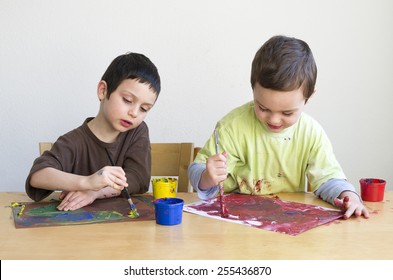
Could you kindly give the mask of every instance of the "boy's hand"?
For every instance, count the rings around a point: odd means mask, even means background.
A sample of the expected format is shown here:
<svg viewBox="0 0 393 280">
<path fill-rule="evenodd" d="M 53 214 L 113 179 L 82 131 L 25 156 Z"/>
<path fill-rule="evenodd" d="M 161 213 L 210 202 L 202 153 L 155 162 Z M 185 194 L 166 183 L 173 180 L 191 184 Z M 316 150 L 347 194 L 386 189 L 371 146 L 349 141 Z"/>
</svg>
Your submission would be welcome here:
<svg viewBox="0 0 393 280">
<path fill-rule="evenodd" d="M 345 212 L 344 217 L 344 219 L 347 219 L 353 215 L 357 216 L 358 217 L 362 215 L 366 218 L 369 218 L 369 213 L 367 209 L 362 203 L 359 197 L 356 193 L 349 191 L 343 191 L 339 196 L 339 197 L 334 199 L 334 202 L 336 206 L 341 208 Z"/>
<path fill-rule="evenodd" d="M 93 191 L 73 191 L 69 192 L 62 192 L 59 197 L 59 199 L 63 200 L 61 202 L 57 207 L 57 209 L 63 211 L 76 210 L 90 204 L 97 198 L 96 195 L 97 192 Z"/>
<path fill-rule="evenodd" d="M 101 169 L 95 173 L 87 177 L 88 189 L 97 191 L 106 187 L 110 187 L 116 190 L 123 190 L 128 185 L 124 170 L 120 167 L 116 166 L 106 166 Z"/>
<path fill-rule="evenodd" d="M 202 174 L 201 181 L 199 185 L 200 189 L 208 189 L 219 184 L 220 182 L 224 181 L 227 177 L 227 152 L 223 152 L 222 154 L 217 154 L 212 156 L 207 159 L 206 164 L 206 169 Z"/>
</svg>

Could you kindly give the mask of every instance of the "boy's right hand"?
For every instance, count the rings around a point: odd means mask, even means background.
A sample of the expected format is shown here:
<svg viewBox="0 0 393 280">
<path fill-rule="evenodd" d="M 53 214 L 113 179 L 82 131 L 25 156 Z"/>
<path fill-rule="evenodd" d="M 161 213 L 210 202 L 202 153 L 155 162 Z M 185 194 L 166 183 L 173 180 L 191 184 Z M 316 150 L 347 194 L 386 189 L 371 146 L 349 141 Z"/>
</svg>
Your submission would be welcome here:
<svg viewBox="0 0 393 280">
<path fill-rule="evenodd" d="M 200 189 L 208 189 L 218 185 L 227 178 L 227 158 L 228 154 L 225 150 L 222 154 L 216 154 L 208 158 L 206 162 L 206 170 L 202 174 L 199 186 Z"/>
<path fill-rule="evenodd" d="M 87 177 L 88 185 L 90 190 L 94 190 L 96 191 L 106 187 L 110 187 L 117 190 L 122 190 L 128 186 L 127 179 L 124 171 L 121 167 L 115 166 L 105 166 L 95 173 Z"/>
</svg>

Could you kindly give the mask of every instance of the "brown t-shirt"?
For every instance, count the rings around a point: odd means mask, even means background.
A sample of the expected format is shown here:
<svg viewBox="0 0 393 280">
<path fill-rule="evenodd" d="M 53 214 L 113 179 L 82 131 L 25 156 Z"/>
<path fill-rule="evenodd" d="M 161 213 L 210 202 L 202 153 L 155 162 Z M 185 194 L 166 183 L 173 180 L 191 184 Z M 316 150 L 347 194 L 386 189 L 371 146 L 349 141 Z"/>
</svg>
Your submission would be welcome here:
<svg viewBox="0 0 393 280">
<path fill-rule="evenodd" d="M 131 194 L 147 192 L 149 186 L 151 171 L 151 152 L 148 128 L 144 121 L 136 128 L 120 134 L 114 143 L 106 143 L 99 140 L 92 132 L 86 124 L 93 118 L 88 118 L 81 126 L 73 130 L 58 138 L 50 151 L 46 151 L 39 157 L 34 162 L 26 181 L 25 187 L 27 195 L 35 201 L 40 201 L 49 195 L 54 191 L 31 187 L 30 180 L 32 174 L 37 171 L 47 167 L 51 167 L 69 173 L 87 176 L 93 174 L 103 167 L 111 165 L 110 156 L 115 166 L 121 166 L 126 174 L 128 185 L 128 189 Z"/>
</svg>

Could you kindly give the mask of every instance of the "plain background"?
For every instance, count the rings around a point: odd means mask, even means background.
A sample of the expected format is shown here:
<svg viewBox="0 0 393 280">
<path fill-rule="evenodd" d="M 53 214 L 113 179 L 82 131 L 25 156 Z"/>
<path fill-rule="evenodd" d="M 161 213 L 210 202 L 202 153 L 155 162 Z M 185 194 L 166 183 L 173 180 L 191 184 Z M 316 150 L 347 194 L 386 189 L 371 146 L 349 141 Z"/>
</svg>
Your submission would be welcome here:
<svg viewBox="0 0 393 280">
<path fill-rule="evenodd" d="M 377 177 L 387 179 L 387 188 L 392 189 L 393 175 L 392 121 L 393 91 L 393 1 L 387 0 L 276 1 L 254 0 L 243 1 L 213 0 L 186 1 L 178 0 L 155 1 L 49 0 L 0 0 L 0 115 L 1 119 L 0 140 L 0 191 L 24 191 L 25 180 L 33 161 L 38 155 L 38 141 L 55 141 L 57 137 L 82 124 L 86 117 L 95 116 L 99 106 L 96 90 L 97 84 L 108 65 L 115 57 L 128 51 L 144 53 L 157 65 L 162 79 L 162 91 L 156 104 L 147 117 L 152 142 L 192 142 L 201 147 L 213 131 L 216 121 L 232 109 L 252 99 L 252 94 L 249 79 L 251 62 L 257 49 L 273 35 L 280 34 L 304 39 L 311 46 L 318 68 L 317 92 L 306 107 L 306 111 L 321 123 L 330 137 L 336 154 L 350 182 L 359 188 L 358 180 L 363 177 Z"/>
</svg>

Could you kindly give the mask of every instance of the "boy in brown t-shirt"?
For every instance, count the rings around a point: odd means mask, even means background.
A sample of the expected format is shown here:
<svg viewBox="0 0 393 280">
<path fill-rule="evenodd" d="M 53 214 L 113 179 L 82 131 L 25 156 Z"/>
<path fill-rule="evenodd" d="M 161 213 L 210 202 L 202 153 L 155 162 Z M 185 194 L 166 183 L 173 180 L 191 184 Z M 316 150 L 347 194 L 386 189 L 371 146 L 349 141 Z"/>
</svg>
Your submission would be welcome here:
<svg viewBox="0 0 393 280">
<path fill-rule="evenodd" d="M 87 118 L 81 126 L 58 138 L 51 150 L 45 152 L 35 160 L 26 181 L 26 191 L 29 197 L 36 201 L 42 200 L 56 190 L 61 190 L 59 209 L 65 211 L 78 209 L 90 204 L 96 199 L 118 196 L 125 187 L 131 193 L 143 193 L 148 190 L 151 172 L 151 158 L 148 128 L 144 120 L 149 110 L 154 106 L 161 89 L 160 77 L 156 67 L 145 55 L 134 53 L 127 53 L 114 59 L 105 72 L 97 87 L 97 94 L 100 104 L 98 114 L 93 118 Z"/>
</svg>

